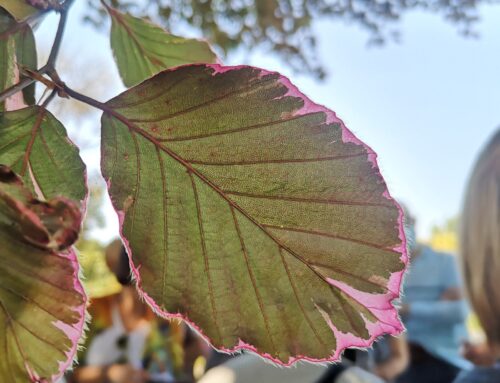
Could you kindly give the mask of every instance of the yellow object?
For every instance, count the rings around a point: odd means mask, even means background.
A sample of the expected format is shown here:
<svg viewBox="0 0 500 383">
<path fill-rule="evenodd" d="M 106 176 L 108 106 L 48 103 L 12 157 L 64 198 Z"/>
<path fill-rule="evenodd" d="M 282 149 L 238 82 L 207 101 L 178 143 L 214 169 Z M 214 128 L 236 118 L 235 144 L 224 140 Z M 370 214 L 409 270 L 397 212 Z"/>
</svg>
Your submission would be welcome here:
<svg viewBox="0 0 500 383">
<path fill-rule="evenodd" d="M 452 232 L 446 232 L 445 231 L 441 232 L 433 233 L 430 242 L 431 247 L 437 251 L 451 253 L 456 253 L 458 248 L 458 239 L 456 233 Z"/>
<path fill-rule="evenodd" d="M 459 242 L 458 233 L 459 219 L 456 217 L 448 219 L 443 225 L 436 226 L 432 229 L 432 233 L 430 239 L 428 243 L 434 250 L 453 254 L 457 254 L 458 250 L 458 240 Z"/>
<path fill-rule="evenodd" d="M 205 373 L 207 361 L 205 357 L 203 356 L 198 356 L 195 361 L 193 367 L 193 375 L 196 381 L 200 379 L 203 375 Z"/>
<path fill-rule="evenodd" d="M 89 297 L 94 299 L 104 297 L 115 294 L 121 291 L 122 287 L 114 275 L 107 266 L 103 247 L 97 241 L 84 241 L 77 246 L 79 250 L 78 259 L 82 269 L 83 278 L 82 282 Z"/>
</svg>

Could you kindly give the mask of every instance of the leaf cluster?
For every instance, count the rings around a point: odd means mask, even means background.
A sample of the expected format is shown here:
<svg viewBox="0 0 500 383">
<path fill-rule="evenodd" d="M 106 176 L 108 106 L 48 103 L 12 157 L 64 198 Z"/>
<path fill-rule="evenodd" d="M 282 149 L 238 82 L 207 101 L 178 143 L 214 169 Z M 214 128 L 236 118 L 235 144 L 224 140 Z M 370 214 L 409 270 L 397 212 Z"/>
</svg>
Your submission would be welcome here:
<svg viewBox="0 0 500 383">
<path fill-rule="evenodd" d="M 299 360 L 336 361 L 346 347 L 368 347 L 380 334 L 396 334 L 403 330 L 392 301 L 397 298 L 407 261 L 401 210 L 388 191 L 377 164 L 375 152 L 351 133 L 333 111 L 314 103 L 282 75 L 252 66 L 223 66 L 206 41 L 179 37 L 144 19 L 123 12 L 104 2 L 101 7 L 111 19 L 110 42 L 119 72 L 127 90 L 104 103 L 68 87 L 55 69 L 71 1 L 0 0 L 3 10 L 0 16 L 0 81 L 0 280 L 0 344 L 5 344 L 5 357 L 0 359 L 0 381 L 25 382 L 55 381 L 71 363 L 84 328 L 86 297 L 79 279 L 79 265 L 73 245 L 82 231 L 81 219 L 88 210 L 95 219 L 99 217 L 88 198 L 86 167 L 62 123 L 46 108 L 55 97 L 74 99 L 101 111 L 101 173 L 120 223 L 120 232 L 140 296 L 163 318 L 183 318 L 216 348 L 224 351 L 251 350 L 279 364 L 289 365 Z M 56 35 L 46 64 L 36 69 L 36 53 L 31 24 L 48 12 L 58 12 L 60 17 Z M 46 88 L 41 100 L 34 101 L 32 88 L 35 83 Z M 262 7 L 273 6 L 273 2 L 261 2 Z"/>
</svg>

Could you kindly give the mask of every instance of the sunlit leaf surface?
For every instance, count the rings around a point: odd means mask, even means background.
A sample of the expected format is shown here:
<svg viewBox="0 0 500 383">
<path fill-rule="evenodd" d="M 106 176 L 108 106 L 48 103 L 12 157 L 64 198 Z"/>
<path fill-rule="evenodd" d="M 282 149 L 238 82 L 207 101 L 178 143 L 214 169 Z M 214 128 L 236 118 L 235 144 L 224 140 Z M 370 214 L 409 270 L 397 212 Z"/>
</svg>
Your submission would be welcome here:
<svg viewBox="0 0 500 383">
<path fill-rule="evenodd" d="M 48 199 L 61 195 L 76 201 L 83 201 L 86 197 L 85 174 L 85 166 L 80 157 L 78 149 L 68 138 L 64 127 L 51 113 L 38 106 L 33 106 L 21 110 L 0 114 L 0 164 L 8 165 L 22 177 L 24 181 L 38 197 Z"/>
<path fill-rule="evenodd" d="M 34 36 L 32 31 L 28 24 L 18 29 L 16 21 L 0 7 L 0 91 L 4 90 L 19 81 L 21 75 L 20 71 L 23 69 L 35 70 L 37 66 L 37 55 Z M 35 104 L 34 96 L 35 84 L 32 84 L 23 90 L 24 102 L 28 104 Z"/>
<path fill-rule="evenodd" d="M 15 40 L 10 33 L 6 33 L 12 26 L 15 23 L 11 17 L 0 8 L 0 91 L 3 91 L 15 83 L 15 75 L 16 65 L 15 54 L 16 48 Z M 0 112 L 4 111 L 4 102 L 0 102 Z"/>
<path fill-rule="evenodd" d="M 0 7 L 6 10 L 18 21 L 24 20 L 33 15 L 39 11 L 38 9 L 30 5 L 27 0 L 0 0 Z"/>
<path fill-rule="evenodd" d="M 74 251 L 68 247 L 75 241 L 80 224 L 81 215 L 77 205 L 63 198 L 56 198 L 46 202 L 36 200 L 18 177 L 8 167 L 0 166 L 0 355 L 0 381 L 18 383 L 45 381 L 51 381 L 61 374 L 71 363 L 75 353 L 78 340 L 82 334 L 85 308 L 85 297 L 78 276 L 78 265 Z"/>
<path fill-rule="evenodd" d="M 130 87 L 148 78 L 164 69 L 185 64 L 198 63 L 214 63 L 217 59 L 207 42 L 200 40 L 183 38 L 168 33 L 161 28 L 143 19 L 124 14 L 111 8 L 107 8 L 112 19 L 111 40 L 111 45 L 119 71 L 125 85 Z"/>
<path fill-rule="evenodd" d="M 224 67 L 216 65 L 194 65 L 163 72 L 109 101 L 102 118 L 102 172 L 107 181 L 112 201 L 120 219 L 122 234 L 132 256 L 136 276 L 148 302 L 165 316 L 180 316 L 191 322 L 219 349 L 230 350 L 247 347 L 277 362 L 288 364 L 298 359 L 335 360 L 346 346 L 368 346 L 374 338 L 384 333 L 398 333 L 402 328 L 391 302 L 398 294 L 406 259 L 400 209 L 390 196 L 377 167 L 374 152 L 356 138 L 330 110 L 312 103 L 283 76 L 252 67 Z"/>
</svg>

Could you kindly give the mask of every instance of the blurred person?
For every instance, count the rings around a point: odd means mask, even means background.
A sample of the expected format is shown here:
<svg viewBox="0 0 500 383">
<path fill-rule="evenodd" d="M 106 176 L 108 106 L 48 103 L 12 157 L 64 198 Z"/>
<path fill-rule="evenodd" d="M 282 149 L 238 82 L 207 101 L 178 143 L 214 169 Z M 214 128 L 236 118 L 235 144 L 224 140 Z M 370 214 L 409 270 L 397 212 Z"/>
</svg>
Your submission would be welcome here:
<svg viewBox="0 0 500 383">
<path fill-rule="evenodd" d="M 404 334 L 397 337 L 386 335 L 374 342 L 371 348 L 366 350 L 348 349 L 344 351 L 341 363 L 331 365 L 325 373 L 316 383 L 340 383 L 354 381 L 374 383 L 383 382 L 392 382 L 407 368 L 409 360 L 408 346 Z"/>
<path fill-rule="evenodd" d="M 87 348 L 81 357 L 81 366 L 77 367 L 68 380 L 72 383 L 120 383 L 179 382 L 183 380 L 174 380 L 174 376 L 182 375 L 182 366 L 184 334 L 184 328 L 181 322 L 168 322 L 156 317 L 150 308 L 141 300 L 133 283 L 127 255 L 121 241 L 115 240 L 106 249 L 107 272 L 112 271 L 121 288 L 117 291 L 109 275 L 106 275 L 103 265 L 99 265 L 99 277 L 93 284 L 89 283 L 91 292 L 99 292 L 99 296 L 94 298 L 89 308 L 92 319 L 87 341 Z M 103 286 L 104 280 L 109 286 Z"/>
<path fill-rule="evenodd" d="M 487 342 L 473 343 L 475 342 L 466 341 L 462 346 L 461 351 L 462 355 L 468 360 L 472 362 L 475 366 L 483 366 L 488 367 L 493 365 L 499 357 L 495 357 L 494 353 L 491 349 Z"/>
<path fill-rule="evenodd" d="M 397 379 L 397 383 L 451 383 L 463 369 L 470 369 L 472 364 L 460 355 L 460 344 L 468 338 L 465 323 L 468 311 L 466 303 L 463 298 L 458 270 L 454 257 L 448 254 L 436 252 L 429 247 L 416 243 L 415 220 L 406 210 L 405 229 L 411 261 L 411 265 L 404 282 L 404 292 L 400 313 L 407 330 L 410 354 L 410 363 L 406 371 Z"/>
<path fill-rule="evenodd" d="M 456 379 L 455 383 L 500 383 L 500 290 L 498 286 L 498 279 L 500 275 L 500 131 L 498 129 L 481 154 L 472 172 L 466 192 L 462 215 L 460 258 L 468 297 L 486 335 L 487 344 L 474 349 L 472 345 L 466 345 L 465 351 L 473 356 L 477 364 L 473 370 L 463 373 Z"/>
<path fill-rule="evenodd" d="M 283 368 L 273 364 L 261 357 L 253 353 L 246 351 L 209 370 L 197 383 L 310 383 L 314 382 L 323 374 L 326 369 L 326 365 L 307 363 L 309 362 L 299 362 L 289 367 Z"/>
</svg>

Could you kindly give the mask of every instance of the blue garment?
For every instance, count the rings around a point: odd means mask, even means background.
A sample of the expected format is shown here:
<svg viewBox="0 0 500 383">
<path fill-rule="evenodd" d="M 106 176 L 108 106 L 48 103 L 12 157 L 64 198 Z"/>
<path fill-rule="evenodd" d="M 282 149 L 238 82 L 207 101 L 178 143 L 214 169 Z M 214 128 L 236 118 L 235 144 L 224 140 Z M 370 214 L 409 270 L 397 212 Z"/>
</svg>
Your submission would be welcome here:
<svg viewBox="0 0 500 383">
<path fill-rule="evenodd" d="M 449 363 L 461 369 L 471 369 L 473 365 L 462 357 L 459 352 L 461 343 L 468 338 L 465 326 L 465 321 L 467 314 L 467 306 L 464 300 L 448 301 L 441 299 L 443 292 L 450 288 L 460 287 L 459 276 L 454 258 L 450 255 L 436 252 L 425 246 L 421 246 L 419 255 L 411 263 L 410 269 L 404 281 L 404 292 L 402 303 L 409 305 L 409 313 L 402 318 L 407 330 L 407 337 L 409 342 L 417 344 L 424 348 L 428 353 Z"/>
<path fill-rule="evenodd" d="M 470 371 L 465 371 L 461 373 L 453 383 L 496 383 L 500 382 L 500 365 L 498 362 L 495 366 L 491 367 L 477 367 Z"/>
</svg>

